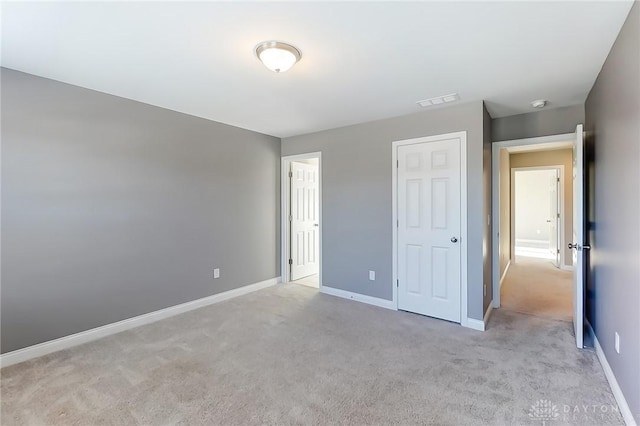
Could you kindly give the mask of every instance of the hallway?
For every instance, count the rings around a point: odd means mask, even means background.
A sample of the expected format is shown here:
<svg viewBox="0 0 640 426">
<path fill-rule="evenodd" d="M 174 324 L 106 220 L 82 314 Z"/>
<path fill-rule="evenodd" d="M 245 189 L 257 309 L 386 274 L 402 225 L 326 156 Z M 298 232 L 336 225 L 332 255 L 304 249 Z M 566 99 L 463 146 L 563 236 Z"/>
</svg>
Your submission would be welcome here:
<svg viewBox="0 0 640 426">
<path fill-rule="evenodd" d="M 501 308 L 522 313 L 559 320 L 572 321 L 572 272 L 558 269 L 548 260 L 529 257 L 517 256 L 517 263 L 512 263 L 508 271 L 501 288 Z"/>
</svg>

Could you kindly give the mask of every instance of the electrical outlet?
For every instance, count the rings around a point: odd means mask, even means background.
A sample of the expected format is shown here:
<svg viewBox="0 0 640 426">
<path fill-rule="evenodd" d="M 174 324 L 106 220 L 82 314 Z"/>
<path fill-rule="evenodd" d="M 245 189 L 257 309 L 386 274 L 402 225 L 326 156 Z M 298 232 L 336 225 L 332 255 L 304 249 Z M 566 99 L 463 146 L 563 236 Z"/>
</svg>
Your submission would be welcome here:
<svg viewBox="0 0 640 426">
<path fill-rule="evenodd" d="M 374 281 L 375 279 L 375 271 L 369 271 L 369 280 Z"/>
<path fill-rule="evenodd" d="M 617 354 L 620 354 L 620 338 L 618 332 L 615 332 L 615 341 L 614 343 Z"/>
<path fill-rule="evenodd" d="M 219 268 L 215 268 L 213 271 L 213 278 L 215 279 L 220 278 L 220 270 Z"/>
</svg>

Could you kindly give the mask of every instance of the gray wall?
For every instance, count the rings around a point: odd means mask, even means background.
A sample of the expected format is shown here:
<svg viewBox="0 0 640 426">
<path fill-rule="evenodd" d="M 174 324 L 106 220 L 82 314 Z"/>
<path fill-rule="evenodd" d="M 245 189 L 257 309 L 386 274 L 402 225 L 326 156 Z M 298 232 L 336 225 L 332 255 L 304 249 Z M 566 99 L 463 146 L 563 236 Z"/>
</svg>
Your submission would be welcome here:
<svg viewBox="0 0 640 426">
<path fill-rule="evenodd" d="M 584 105 L 571 106 L 552 109 L 546 109 L 539 111 L 500 118 L 493 119 L 491 124 L 492 130 L 492 139 L 494 142 L 569 133 L 574 133 L 577 125 L 584 123 Z"/>
<path fill-rule="evenodd" d="M 467 130 L 468 190 L 468 316 L 478 319 L 483 319 L 483 215 L 485 199 L 483 185 L 483 106 L 481 101 L 434 110 L 283 139 L 282 156 L 318 151 L 322 151 L 323 285 L 384 299 L 392 300 L 392 141 Z M 368 281 L 368 270 L 376 270 L 376 281 Z"/>
<path fill-rule="evenodd" d="M 483 207 L 483 277 L 484 293 L 483 309 L 484 313 L 493 299 L 492 272 L 492 222 L 491 218 L 492 204 L 492 147 L 491 118 L 485 106 L 483 104 Z"/>
<path fill-rule="evenodd" d="M 2 68 L 2 260 L 1 342 L 2 353 L 278 276 L 280 139 Z M 221 267 L 221 279 L 212 280 L 212 267 Z"/>
<path fill-rule="evenodd" d="M 636 1 L 586 101 L 586 125 L 590 154 L 589 163 L 589 238 L 592 245 L 587 292 L 587 315 L 636 420 L 640 423 L 640 196 L 638 188 L 640 155 L 640 4 Z M 614 335 L 616 331 L 621 335 L 621 354 L 614 351 Z"/>
</svg>

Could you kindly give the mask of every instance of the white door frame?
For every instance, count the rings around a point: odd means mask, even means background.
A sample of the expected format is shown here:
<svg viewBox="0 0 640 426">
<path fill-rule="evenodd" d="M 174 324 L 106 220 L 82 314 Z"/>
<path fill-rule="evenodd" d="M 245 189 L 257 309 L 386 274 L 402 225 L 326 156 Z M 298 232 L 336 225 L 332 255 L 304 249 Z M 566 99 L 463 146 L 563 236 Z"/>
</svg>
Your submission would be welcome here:
<svg viewBox="0 0 640 426">
<path fill-rule="evenodd" d="M 290 211 L 290 186 L 289 175 L 290 165 L 292 161 L 306 160 L 318 158 L 318 169 L 319 189 L 318 193 L 319 205 L 319 289 L 321 290 L 323 286 L 322 282 L 322 236 L 323 232 L 322 211 L 322 165 L 321 152 L 312 152 L 310 153 L 300 154 L 281 157 L 281 279 L 282 283 L 288 283 L 290 280 L 289 256 L 290 244 L 290 228 L 288 212 Z"/>
<path fill-rule="evenodd" d="M 519 171 L 551 170 L 555 170 L 559 171 L 560 185 L 559 193 L 560 197 L 559 209 L 560 213 L 558 229 L 560 237 L 557 243 L 560 250 L 560 260 L 559 269 L 566 269 L 565 263 L 565 254 L 564 250 L 565 244 L 564 226 L 565 214 L 564 171 L 564 165 L 550 165 L 548 166 L 543 166 L 523 167 L 511 168 L 510 183 L 511 202 L 510 211 L 511 224 L 510 235 L 510 242 L 511 252 L 513 257 L 510 259 L 511 263 L 515 263 L 515 224 L 516 220 L 515 209 L 515 173 Z"/>
<path fill-rule="evenodd" d="M 535 145 L 540 145 L 540 148 L 545 145 L 552 146 L 559 143 L 566 143 L 574 140 L 576 133 L 569 133 L 555 135 L 531 138 L 527 138 L 496 142 L 492 142 L 492 224 L 493 228 L 492 241 L 492 270 L 493 308 L 500 308 L 500 282 L 499 247 L 500 213 L 500 150 L 504 148 Z"/>
<path fill-rule="evenodd" d="M 398 193 L 397 189 L 398 175 L 398 167 L 397 148 L 403 145 L 407 145 L 432 142 L 458 138 L 460 139 L 460 177 L 461 186 L 460 191 L 461 227 L 460 244 L 461 256 L 460 260 L 461 264 L 461 325 L 467 327 L 471 328 L 467 312 L 467 301 L 468 297 L 467 286 L 467 131 L 457 132 L 439 135 L 396 141 L 392 142 L 392 248 L 393 252 L 392 273 L 392 303 L 396 310 L 398 309 L 398 289 L 397 285 L 398 275 L 398 231 L 397 227 L 398 219 Z"/>
</svg>

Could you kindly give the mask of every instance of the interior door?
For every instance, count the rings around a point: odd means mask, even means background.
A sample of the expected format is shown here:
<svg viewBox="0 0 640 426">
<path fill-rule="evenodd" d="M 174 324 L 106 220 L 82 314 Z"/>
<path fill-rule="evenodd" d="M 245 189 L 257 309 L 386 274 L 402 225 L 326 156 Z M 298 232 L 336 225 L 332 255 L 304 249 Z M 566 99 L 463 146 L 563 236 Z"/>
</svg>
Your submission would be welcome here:
<svg viewBox="0 0 640 426">
<path fill-rule="evenodd" d="M 554 174 L 550 177 L 549 190 L 550 203 L 549 218 L 547 221 L 549 225 L 549 251 L 554 260 L 554 264 L 558 269 L 560 266 L 560 249 L 559 251 L 560 238 L 559 229 L 560 231 L 559 222 L 560 218 L 559 211 L 559 197 L 560 193 L 559 188 L 560 181 L 559 170 L 556 169 Z"/>
<path fill-rule="evenodd" d="M 584 150 L 583 129 L 583 125 L 578 125 L 576 131 L 575 139 L 573 149 L 573 242 L 568 245 L 573 251 L 573 293 L 574 311 L 573 320 L 577 348 L 583 348 L 584 316 L 584 299 L 585 279 L 584 268 L 585 268 L 584 257 L 585 251 L 591 247 L 584 245 Z"/>
<path fill-rule="evenodd" d="M 291 255 L 290 259 L 291 267 L 291 280 L 293 281 L 319 272 L 319 198 L 318 165 L 308 164 L 297 162 L 291 162 L 291 212 L 290 216 L 291 222 Z"/>
<path fill-rule="evenodd" d="M 460 201 L 461 192 L 460 139 L 450 139 L 439 141 L 398 146 L 397 151 L 397 169 L 398 264 L 398 308 L 404 310 L 460 323 L 461 311 L 461 260 L 460 237 L 461 226 Z"/>
</svg>

